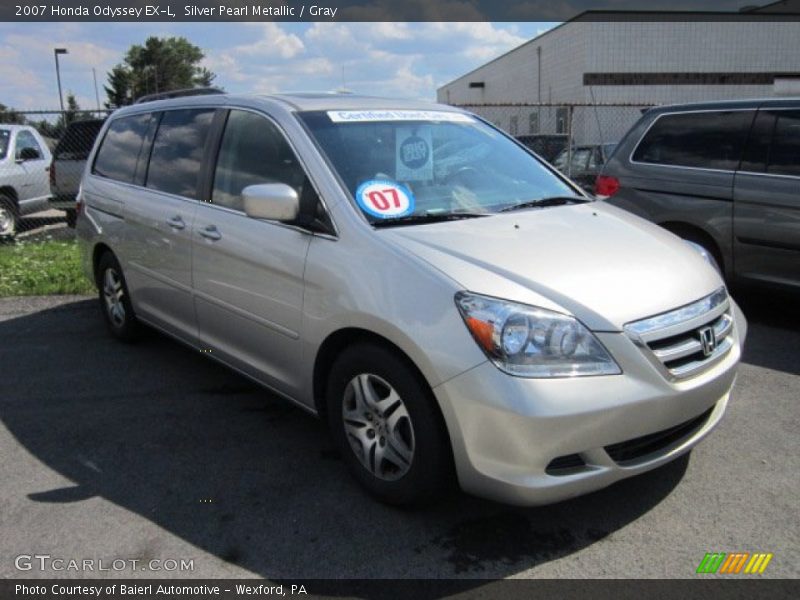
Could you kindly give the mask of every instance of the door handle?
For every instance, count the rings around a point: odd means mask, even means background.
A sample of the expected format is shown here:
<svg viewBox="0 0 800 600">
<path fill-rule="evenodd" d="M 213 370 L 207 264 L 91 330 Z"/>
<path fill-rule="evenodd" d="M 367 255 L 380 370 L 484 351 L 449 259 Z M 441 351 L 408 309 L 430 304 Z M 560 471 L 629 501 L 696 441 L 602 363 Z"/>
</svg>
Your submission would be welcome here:
<svg viewBox="0 0 800 600">
<path fill-rule="evenodd" d="M 215 225 L 208 225 L 208 226 L 199 230 L 198 233 L 203 237 L 209 240 L 214 241 L 219 240 L 222 236 L 221 234 Z"/>
<path fill-rule="evenodd" d="M 185 223 L 179 214 L 167 220 L 167 224 L 172 228 L 176 229 L 181 230 L 185 228 Z"/>
</svg>

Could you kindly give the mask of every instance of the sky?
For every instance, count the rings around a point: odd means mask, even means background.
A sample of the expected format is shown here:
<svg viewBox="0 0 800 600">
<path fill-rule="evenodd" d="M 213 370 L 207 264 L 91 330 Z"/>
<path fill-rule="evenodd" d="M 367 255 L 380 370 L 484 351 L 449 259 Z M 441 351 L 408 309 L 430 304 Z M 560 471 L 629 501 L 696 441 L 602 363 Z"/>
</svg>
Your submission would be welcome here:
<svg viewBox="0 0 800 600">
<path fill-rule="evenodd" d="M 92 70 L 96 71 L 101 104 L 105 99 L 106 73 L 121 60 L 131 44 L 141 44 L 149 36 L 183 36 L 205 51 L 204 65 L 218 75 L 214 83 L 233 93 L 268 93 L 278 91 L 328 91 L 343 87 L 358 94 L 436 100 L 436 88 L 549 29 L 558 23 L 269 23 L 0 23 L 0 103 L 19 110 L 54 109 L 59 106 L 53 48 L 66 47 L 70 53 L 59 57 L 63 92 L 73 91 L 81 108 L 97 108 Z"/>
</svg>

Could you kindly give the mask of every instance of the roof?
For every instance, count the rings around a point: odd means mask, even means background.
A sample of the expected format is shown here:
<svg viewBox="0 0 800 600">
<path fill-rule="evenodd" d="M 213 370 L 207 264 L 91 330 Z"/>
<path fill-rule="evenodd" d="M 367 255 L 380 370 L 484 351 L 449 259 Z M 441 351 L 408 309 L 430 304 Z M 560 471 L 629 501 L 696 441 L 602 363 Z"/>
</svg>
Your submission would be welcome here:
<svg viewBox="0 0 800 600">
<path fill-rule="evenodd" d="M 12 124 L 0 123 L 0 129 L 11 131 L 11 132 L 23 130 L 33 131 L 38 133 L 35 127 L 28 125 Z"/>
<path fill-rule="evenodd" d="M 457 108 L 425 101 L 394 98 L 384 98 L 352 94 L 344 94 L 332 92 L 288 92 L 272 94 L 219 94 L 197 95 L 142 102 L 119 110 L 126 112 L 138 112 L 167 109 L 176 107 L 205 106 L 222 106 L 238 100 L 246 100 L 251 103 L 260 99 L 270 102 L 279 102 L 291 110 L 300 111 L 331 110 L 435 110 L 451 112 L 462 112 Z"/>
<path fill-rule="evenodd" d="M 790 107 L 795 108 L 800 106 L 800 97 L 782 97 L 780 98 L 759 98 L 735 100 L 729 100 L 698 102 L 692 103 L 663 105 L 651 108 L 648 112 L 649 114 L 666 112 L 685 111 L 720 110 L 728 109 L 733 110 L 738 109 L 780 107 Z"/>
<path fill-rule="evenodd" d="M 438 87 L 437 92 L 446 88 L 488 66 L 530 45 L 541 41 L 546 37 L 572 23 L 596 23 L 622 21 L 639 22 L 657 22 L 673 19 L 677 21 L 690 22 L 695 20 L 733 22 L 740 21 L 775 21 L 776 14 L 800 14 L 800 0 L 779 0 L 764 6 L 753 6 L 742 12 L 738 12 L 690 10 L 670 11 L 624 10 L 586 10 L 530 39 Z"/>
</svg>

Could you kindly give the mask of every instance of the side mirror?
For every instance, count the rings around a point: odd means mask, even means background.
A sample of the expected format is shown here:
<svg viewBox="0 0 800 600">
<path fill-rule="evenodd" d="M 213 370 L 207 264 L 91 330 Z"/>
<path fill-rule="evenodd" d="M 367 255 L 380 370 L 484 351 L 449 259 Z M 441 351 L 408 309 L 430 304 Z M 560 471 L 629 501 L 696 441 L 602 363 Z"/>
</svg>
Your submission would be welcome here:
<svg viewBox="0 0 800 600">
<path fill-rule="evenodd" d="M 41 158 L 40 152 L 36 149 L 31 147 L 26 147 L 21 149 L 18 156 L 18 160 L 23 162 L 30 160 L 37 160 Z"/>
<path fill-rule="evenodd" d="M 249 185 L 242 190 L 242 195 L 245 214 L 252 218 L 289 222 L 296 220 L 299 213 L 299 198 L 296 190 L 286 184 L 278 183 Z"/>
</svg>

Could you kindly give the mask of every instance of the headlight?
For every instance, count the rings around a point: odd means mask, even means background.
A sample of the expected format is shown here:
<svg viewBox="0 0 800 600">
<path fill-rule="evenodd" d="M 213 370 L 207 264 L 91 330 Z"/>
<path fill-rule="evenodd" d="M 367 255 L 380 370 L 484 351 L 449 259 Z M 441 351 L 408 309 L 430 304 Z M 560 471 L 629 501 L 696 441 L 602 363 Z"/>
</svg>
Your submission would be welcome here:
<svg viewBox="0 0 800 600">
<path fill-rule="evenodd" d="M 455 297 L 456 303 L 467 326 L 477 343 L 497 367 L 511 375 L 535 378 L 567 377 L 621 374 L 621 369 L 594 335 L 575 318 L 548 310 L 460 291 Z"/>
</svg>

